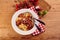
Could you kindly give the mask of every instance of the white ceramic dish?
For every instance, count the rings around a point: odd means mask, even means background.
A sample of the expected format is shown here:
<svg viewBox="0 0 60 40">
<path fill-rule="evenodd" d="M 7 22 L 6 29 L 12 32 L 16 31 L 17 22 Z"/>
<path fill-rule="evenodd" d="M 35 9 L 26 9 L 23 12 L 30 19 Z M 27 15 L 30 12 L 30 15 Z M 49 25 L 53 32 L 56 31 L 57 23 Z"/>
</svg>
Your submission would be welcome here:
<svg viewBox="0 0 60 40">
<path fill-rule="evenodd" d="M 12 17 L 11 23 L 14 30 L 18 33 L 22 35 L 28 35 L 32 33 L 36 30 L 36 26 L 34 24 L 34 26 L 31 30 L 25 31 L 19 29 L 16 25 L 16 18 L 17 18 L 19 14 L 26 12 L 30 12 L 31 13 L 33 17 L 38 19 L 38 18 L 37 14 L 33 11 L 29 9 L 22 9 L 17 11 L 16 11 Z"/>
</svg>

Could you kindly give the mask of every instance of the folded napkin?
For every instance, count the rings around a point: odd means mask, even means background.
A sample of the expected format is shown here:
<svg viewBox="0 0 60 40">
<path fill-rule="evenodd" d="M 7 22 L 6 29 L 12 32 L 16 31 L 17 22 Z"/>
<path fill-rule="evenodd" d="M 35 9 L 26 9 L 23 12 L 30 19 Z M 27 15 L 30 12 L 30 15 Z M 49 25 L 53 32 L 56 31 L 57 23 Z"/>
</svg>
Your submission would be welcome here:
<svg viewBox="0 0 60 40">
<path fill-rule="evenodd" d="M 33 35 L 37 35 L 42 33 L 45 32 L 45 25 L 41 23 L 37 22 L 35 22 L 40 29 L 40 32 L 38 29 L 34 30 L 36 31 L 31 34 Z M 34 11 L 36 13 L 38 12 L 36 11 L 34 6 L 30 7 L 32 8 L 28 8 Z M 36 6 L 36 8 L 39 8 L 39 6 Z"/>
<path fill-rule="evenodd" d="M 42 33 L 45 32 L 45 25 L 44 25 L 40 23 L 39 22 L 38 26 L 41 30 L 40 32 L 37 28 L 36 31 L 31 34 L 33 35 L 37 35 Z"/>
<path fill-rule="evenodd" d="M 40 30 L 40 32 L 36 26 L 37 30 L 36 28 L 35 32 L 32 33 L 32 35 L 37 35 L 42 33 L 45 32 L 45 25 L 41 23 L 36 21 L 35 23 L 36 23 Z M 35 9 L 35 8 L 39 8 L 39 6 L 34 7 L 35 6 L 33 6 L 28 9 L 35 11 L 33 12 L 38 13 Z M 20 10 L 18 8 L 15 10 Z M 17 5 L 16 4 L 16 6 L 17 6 Z"/>
</svg>

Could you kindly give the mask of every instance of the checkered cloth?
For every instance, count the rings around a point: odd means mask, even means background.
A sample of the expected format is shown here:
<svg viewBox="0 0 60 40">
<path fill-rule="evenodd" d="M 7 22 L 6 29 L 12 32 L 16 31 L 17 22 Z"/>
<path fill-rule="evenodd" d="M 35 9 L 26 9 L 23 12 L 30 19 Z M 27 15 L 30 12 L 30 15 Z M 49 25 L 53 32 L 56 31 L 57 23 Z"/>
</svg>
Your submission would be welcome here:
<svg viewBox="0 0 60 40">
<path fill-rule="evenodd" d="M 37 28 L 36 31 L 31 34 L 33 35 L 37 35 L 42 33 L 45 32 L 45 25 L 44 25 L 40 23 L 39 22 L 38 26 L 41 30 L 40 32 Z"/>
<path fill-rule="evenodd" d="M 37 35 L 42 33 L 45 32 L 45 25 L 41 23 L 37 23 L 38 27 L 42 30 L 40 32 L 38 29 L 34 30 L 36 31 L 31 34 L 33 35 Z M 34 11 L 36 13 L 38 12 L 36 11 L 34 6 L 30 8 L 28 8 Z M 38 8 L 39 8 L 39 6 L 35 7 Z"/>
</svg>

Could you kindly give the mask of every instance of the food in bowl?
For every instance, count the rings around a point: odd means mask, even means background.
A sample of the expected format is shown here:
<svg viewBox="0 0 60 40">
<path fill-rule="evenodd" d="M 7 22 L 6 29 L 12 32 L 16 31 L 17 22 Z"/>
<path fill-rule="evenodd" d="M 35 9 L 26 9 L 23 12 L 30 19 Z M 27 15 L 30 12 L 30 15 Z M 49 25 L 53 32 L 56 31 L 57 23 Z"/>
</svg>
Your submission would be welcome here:
<svg viewBox="0 0 60 40">
<path fill-rule="evenodd" d="M 34 24 L 33 17 L 31 14 L 32 13 L 26 12 L 24 13 L 19 14 L 17 18 L 16 19 L 16 24 L 18 28 L 24 31 L 27 31 L 33 28 Z"/>
</svg>

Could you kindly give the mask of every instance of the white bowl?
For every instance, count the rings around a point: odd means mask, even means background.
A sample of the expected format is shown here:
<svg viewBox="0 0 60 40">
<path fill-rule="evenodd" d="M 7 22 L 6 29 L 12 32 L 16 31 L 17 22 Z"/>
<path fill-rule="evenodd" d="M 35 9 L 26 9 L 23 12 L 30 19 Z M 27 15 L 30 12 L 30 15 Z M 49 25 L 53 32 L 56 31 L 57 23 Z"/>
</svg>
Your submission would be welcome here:
<svg viewBox="0 0 60 40">
<path fill-rule="evenodd" d="M 30 12 L 31 13 L 33 17 L 38 19 L 38 18 L 37 14 L 33 11 L 29 9 L 22 9 L 17 11 L 16 11 L 12 17 L 11 23 L 14 30 L 18 33 L 22 35 L 28 35 L 32 33 L 36 30 L 36 26 L 34 24 L 34 26 L 31 30 L 25 31 L 19 29 L 16 25 L 16 18 L 17 18 L 19 14 L 26 12 Z"/>
</svg>

